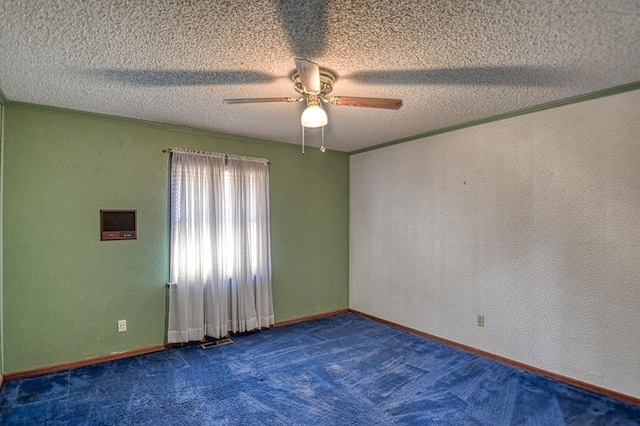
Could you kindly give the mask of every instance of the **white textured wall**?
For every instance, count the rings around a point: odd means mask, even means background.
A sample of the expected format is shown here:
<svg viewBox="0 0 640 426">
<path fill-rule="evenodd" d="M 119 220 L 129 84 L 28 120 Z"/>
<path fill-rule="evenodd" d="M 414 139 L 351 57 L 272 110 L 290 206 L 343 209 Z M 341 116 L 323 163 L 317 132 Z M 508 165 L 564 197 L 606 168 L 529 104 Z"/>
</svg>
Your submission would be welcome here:
<svg viewBox="0 0 640 426">
<path fill-rule="evenodd" d="M 537 367 L 640 398 L 640 90 L 508 119 L 351 156 L 350 304 L 351 308 Z M 476 327 L 476 314 L 485 314 L 485 328 Z"/>
</svg>

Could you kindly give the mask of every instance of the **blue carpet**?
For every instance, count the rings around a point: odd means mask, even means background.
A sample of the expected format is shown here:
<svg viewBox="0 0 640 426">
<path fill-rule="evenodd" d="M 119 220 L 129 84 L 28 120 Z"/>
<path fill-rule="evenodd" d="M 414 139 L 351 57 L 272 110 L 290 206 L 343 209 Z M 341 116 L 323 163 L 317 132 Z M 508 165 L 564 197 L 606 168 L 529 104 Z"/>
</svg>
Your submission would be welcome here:
<svg viewBox="0 0 640 426">
<path fill-rule="evenodd" d="M 640 408 L 489 360 L 352 314 L 335 316 L 237 337 L 234 344 L 204 350 L 194 345 L 33 378 L 6 382 L 0 394 L 0 424 L 172 425 L 388 425 L 393 424 L 440 425 L 640 425 Z"/>
</svg>

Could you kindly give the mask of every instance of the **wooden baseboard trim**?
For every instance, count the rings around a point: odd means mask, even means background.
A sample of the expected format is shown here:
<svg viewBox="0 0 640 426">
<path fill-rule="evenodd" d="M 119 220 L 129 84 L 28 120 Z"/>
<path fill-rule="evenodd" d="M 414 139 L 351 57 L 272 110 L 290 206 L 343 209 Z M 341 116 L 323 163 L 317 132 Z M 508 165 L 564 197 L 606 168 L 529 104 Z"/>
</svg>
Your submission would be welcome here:
<svg viewBox="0 0 640 426">
<path fill-rule="evenodd" d="M 101 363 L 135 356 L 142 355 L 188 344 L 171 344 L 157 345 L 121 352 L 100 356 L 88 358 L 82 360 L 63 363 L 47 366 L 7 373 L 4 373 L 4 380 L 8 381 L 27 378 L 92 365 Z M 303 317 L 282 321 L 275 323 L 272 327 L 279 327 L 321 318 L 347 312 L 347 308 L 321 313 Z M 1 387 L 3 378 L 0 374 L 0 389 Z"/>
<path fill-rule="evenodd" d="M 357 315 L 418 335 L 422 336 L 441 343 L 467 351 L 523 370 L 531 372 L 590 391 L 609 397 L 640 406 L 640 398 L 635 397 L 604 388 L 561 375 L 536 367 L 513 360 L 488 352 L 450 340 L 399 324 L 355 310 L 349 309 L 348 311 Z"/>
<path fill-rule="evenodd" d="M 150 353 L 160 351 L 177 345 L 157 345 L 121 352 L 88 358 L 76 361 L 68 362 L 47 366 L 7 373 L 4 374 L 4 379 L 7 381 L 20 379 L 58 372 L 101 363 L 121 359 Z"/>
<path fill-rule="evenodd" d="M 277 322 L 272 327 L 278 327 L 285 326 L 302 322 L 318 319 L 348 312 L 350 310 L 347 308 L 326 312 L 321 313 L 308 316 L 291 319 Z"/>
<path fill-rule="evenodd" d="M 4 382 L 4 378 L 2 374 L 0 374 L 0 389 L 1 391 Z"/>
<path fill-rule="evenodd" d="M 574 379 L 551 372 L 488 352 L 399 324 L 352 309 L 340 309 L 293 319 L 277 322 L 272 327 L 279 327 L 331 316 L 348 312 L 421 336 L 485 357 L 495 360 L 514 367 L 539 374 L 580 388 L 640 406 L 640 398 L 634 397 Z M 175 347 L 182 344 L 165 344 L 152 346 L 100 356 L 88 358 L 81 360 L 7 373 L 0 375 L 0 390 L 4 381 L 8 381 L 32 377 L 101 363 L 155 352 Z"/>
</svg>

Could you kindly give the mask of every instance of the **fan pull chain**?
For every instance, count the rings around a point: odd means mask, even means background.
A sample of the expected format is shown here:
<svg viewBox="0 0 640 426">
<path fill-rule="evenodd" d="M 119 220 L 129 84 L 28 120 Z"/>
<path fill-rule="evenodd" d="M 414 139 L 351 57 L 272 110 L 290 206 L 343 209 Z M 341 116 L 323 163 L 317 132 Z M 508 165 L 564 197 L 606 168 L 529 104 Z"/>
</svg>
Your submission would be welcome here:
<svg viewBox="0 0 640 426">
<path fill-rule="evenodd" d="M 305 126 L 301 126 L 302 136 L 302 140 L 301 144 L 302 148 L 302 155 L 305 155 Z M 321 145 L 320 149 L 321 153 L 326 151 L 326 147 L 324 145 L 324 127 L 325 126 L 321 127 Z"/>
</svg>

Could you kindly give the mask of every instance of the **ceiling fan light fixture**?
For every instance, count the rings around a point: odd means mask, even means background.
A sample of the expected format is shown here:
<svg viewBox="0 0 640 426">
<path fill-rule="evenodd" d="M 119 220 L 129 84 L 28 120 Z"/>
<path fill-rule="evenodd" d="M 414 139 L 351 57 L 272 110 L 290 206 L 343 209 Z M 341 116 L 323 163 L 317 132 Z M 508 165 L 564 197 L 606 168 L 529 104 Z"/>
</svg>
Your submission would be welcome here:
<svg viewBox="0 0 640 426">
<path fill-rule="evenodd" d="M 301 123 L 303 127 L 310 128 L 317 128 L 325 126 L 328 122 L 328 118 L 326 113 L 318 103 L 314 105 L 310 105 L 306 108 L 302 114 L 301 119 Z"/>
</svg>

